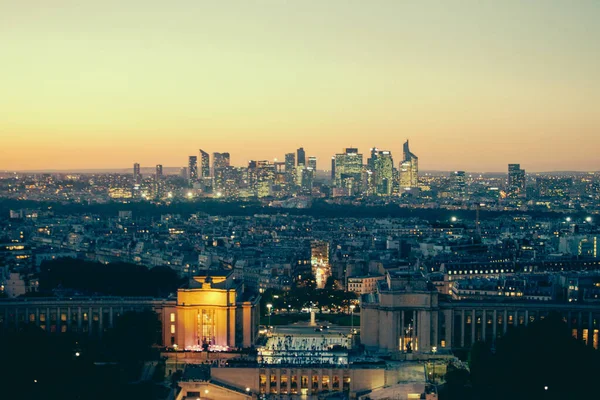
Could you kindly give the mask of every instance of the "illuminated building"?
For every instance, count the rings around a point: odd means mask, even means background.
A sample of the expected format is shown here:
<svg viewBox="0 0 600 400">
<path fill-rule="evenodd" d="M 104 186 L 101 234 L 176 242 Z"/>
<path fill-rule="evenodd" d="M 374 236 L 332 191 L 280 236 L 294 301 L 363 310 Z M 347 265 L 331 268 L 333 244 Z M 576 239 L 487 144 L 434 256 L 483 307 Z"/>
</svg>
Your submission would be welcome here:
<svg viewBox="0 0 600 400">
<path fill-rule="evenodd" d="M 259 322 L 258 306 L 261 296 L 244 292 L 242 282 L 234 280 L 230 271 L 208 276 L 195 276 L 186 287 L 178 290 L 177 300 L 136 297 L 104 297 L 38 298 L 34 300 L 25 298 L 16 298 L 9 301 L 0 301 L 0 329 L 10 329 L 30 322 L 50 333 L 75 333 L 101 337 L 106 330 L 113 327 L 118 316 L 128 311 L 152 311 L 156 313 L 162 325 L 162 344 L 167 347 L 177 343 L 179 348 L 189 350 L 202 350 L 204 344 L 217 349 L 251 347 L 256 339 Z"/>
<path fill-rule="evenodd" d="M 312 273 L 316 280 L 317 288 L 324 288 L 327 280 L 331 274 L 331 267 L 329 261 L 329 242 L 325 241 L 311 241 L 311 261 Z"/>
<path fill-rule="evenodd" d="M 198 177 L 198 173 L 197 156 L 189 156 L 188 163 L 188 179 L 190 183 L 191 184 L 192 184 L 197 181 Z"/>
<path fill-rule="evenodd" d="M 141 177 L 140 164 L 138 163 L 134 163 L 133 170 L 133 178 L 134 184 L 138 184 L 137 185 L 141 184 L 142 176 Z"/>
<path fill-rule="evenodd" d="M 296 164 L 295 158 L 295 154 L 293 153 L 286 153 L 285 156 L 285 172 L 291 174 L 294 172 L 295 168 L 295 162 Z"/>
<path fill-rule="evenodd" d="M 375 182 L 376 193 L 383 196 L 387 196 L 391 195 L 393 186 L 393 159 L 390 151 L 379 151 L 373 163 L 374 164 Z"/>
<path fill-rule="evenodd" d="M 155 176 L 155 180 L 157 181 L 161 179 L 162 179 L 163 175 L 163 166 L 159 164 L 160 165 L 156 165 Z"/>
<path fill-rule="evenodd" d="M 230 166 L 230 154 L 226 152 L 224 153 L 220 153 L 217 152 L 213 153 L 213 163 L 212 172 L 213 176 L 216 176 L 219 169 L 220 170 Z"/>
<path fill-rule="evenodd" d="M 297 165 L 300 166 L 300 165 L 305 166 L 306 164 L 306 160 L 305 151 L 302 147 L 298 149 L 297 150 Z"/>
<path fill-rule="evenodd" d="M 409 148 L 409 141 L 407 140 L 403 146 L 403 159 L 400 164 L 399 175 L 400 185 L 401 189 L 414 188 L 418 187 L 418 157 L 411 152 Z"/>
<path fill-rule="evenodd" d="M 454 301 L 444 301 L 431 282 L 427 281 L 420 273 L 406 270 L 389 270 L 384 281 L 378 281 L 377 292 L 363 295 L 361 301 L 361 341 L 367 350 L 400 354 L 415 353 L 424 355 L 429 354 L 434 346 L 440 349 L 468 349 L 477 341 L 483 341 L 492 345 L 512 327 L 524 326 L 553 312 L 557 312 L 564 317 L 574 337 L 583 339 L 585 344 L 597 349 L 599 344 L 599 329 L 596 322 L 600 317 L 600 313 L 596 304 L 581 304 L 576 306 L 577 302 L 559 303 L 525 301 L 518 297 L 508 302 L 485 302 L 468 300 Z"/>
<path fill-rule="evenodd" d="M 516 195 L 525 194 L 526 181 L 525 178 L 525 170 L 520 168 L 520 164 L 508 164 L 508 179 L 507 190 L 510 195 Z"/>
<path fill-rule="evenodd" d="M 456 171 L 451 173 L 451 190 L 455 196 L 459 197 L 464 195 L 466 186 L 465 171 Z"/>
<path fill-rule="evenodd" d="M 361 183 L 362 179 L 363 161 L 362 154 L 359 154 L 357 148 L 346 148 L 344 152 L 345 153 L 335 154 L 335 174 L 334 185 L 337 189 L 341 189 L 341 194 L 346 196 L 353 195 L 360 193 Z"/>
<path fill-rule="evenodd" d="M 199 150 L 200 154 L 200 167 L 199 176 L 202 178 L 206 178 L 210 177 L 210 159 L 209 154 L 201 149 Z"/>
<path fill-rule="evenodd" d="M 313 156 L 309 156 L 308 161 L 308 168 L 312 170 L 313 172 L 313 178 L 315 177 L 317 169 L 317 157 Z"/>
</svg>

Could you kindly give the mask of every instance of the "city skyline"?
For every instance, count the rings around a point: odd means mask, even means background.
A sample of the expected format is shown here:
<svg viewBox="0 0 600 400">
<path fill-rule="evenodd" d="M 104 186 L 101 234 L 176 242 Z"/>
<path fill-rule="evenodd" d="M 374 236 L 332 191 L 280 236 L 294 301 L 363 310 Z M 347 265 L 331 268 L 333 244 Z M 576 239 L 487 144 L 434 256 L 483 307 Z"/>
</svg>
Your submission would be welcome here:
<svg viewBox="0 0 600 400">
<path fill-rule="evenodd" d="M 150 1 L 63 3 L 61 7 L 32 7 L 31 2 L 11 2 L 0 7 L 0 45 L 4 50 L 0 73 L 3 95 L 0 99 L 0 170 L 60 170 L 125 167 L 136 161 L 143 165 L 181 166 L 200 148 L 232 153 L 231 165 L 245 165 L 249 159 L 283 159 L 285 153 L 302 146 L 324 163 L 347 145 L 365 152 L 376 144 L 400 156 L 404 139 L 409 138 L 424 170 L 504 171 L 507 163 L 521 163 L 527 171 L 598 171 L 596 149 L 600 147 L 600 123 L 595 106 L 600 102 L 600 45 L 596 21 L 600 3 L 583 0 L 574 5 L 558 1 L 531 2 L 507 1 L 500 4 L 469 1 L 452 3 L 379 1 L 372 4 L 351 1 L 303 2 L 264 1 L 250 2 L 197 2 L 183 0 L 167 3 Z"/>
</svg>

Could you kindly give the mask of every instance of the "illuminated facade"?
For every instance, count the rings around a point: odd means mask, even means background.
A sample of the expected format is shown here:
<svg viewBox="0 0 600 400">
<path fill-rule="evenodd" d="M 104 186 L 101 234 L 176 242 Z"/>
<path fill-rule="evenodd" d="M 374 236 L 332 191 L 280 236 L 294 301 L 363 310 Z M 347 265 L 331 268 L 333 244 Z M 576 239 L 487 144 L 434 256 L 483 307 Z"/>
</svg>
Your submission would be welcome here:
<svg viewBox="0 0 600 400">
<path fill-rule="evenodd" d="M 210 177 L 210 158 L 209 154 L 201 149 L 199 150 L 200 156 L 200 167 L 199 176 L 202 178 L 206 178 Z"/>
<path fill-rule="evenodd" d="M 363 164 L 363 158 L 362 154 L 359 154 L 357 148 L 346 148 L 344 153 L 336 154 L 334 168 L 335 172 L 334 185 L 337 189 L 341 189 L 341 193 L 348 196 L 360 193 L 362 180 Z"/>
<path fill-rule="evenodd" d="M 458 301 L 452 302 L 440 301 L 438 292 L 433 285 L 422 277 L 420 273 L 404 271 L 389 271 L 385 280 L 379 282 L 376 293 L 363 295 L 361 303 L 361 341 L 369 351 L 377 351 L 381 353 L 410 354 L 427 356 L 435 346 L 438 350 L 447 349 L 466 349 L 479 340 L 491 345 L 513 327 L 524 326 L 553 312 L 558 312 L 563 318 L 575 338 L 582 339 L 585 344 L 598 350 L 599 346 L 600 310 L 596 304 L 585 304 L 534 302 L 515 300 L 504 302 Z"/>
<path fill-rule="evenodd" d="M 409 188 L 414 188 L 418 187 L 418 157 L 411 152 L 410 152 L 408 139 L 403 146 L 403 159 L 400 164 L 400 170 L 399 174 L 400 180 L 400 187 L 404 189 Z"/>
<path fill-rule="evenodd" d="M 256 338 L 259 318 L 258 309 L 259 296 L 248 295 L 243 292 L 242 283 L 234 280 L 231 274 L 223 274 L 210 276 L 197 276 L 191 279 L 187 288 L 178 289 L 176 307 L 167 307 L 168 320 L 163 325 L 166 344 L 177 344 L 181 349 L 200 350 L 206 346 L 211 346 L 219 348 L 234 347 L 250 347 Z"/>
<path fill-rule="evenodd" d="M 197 181 L 198 177 L 198 171 L 197 156 L 189 156 L 188 161 L 188 180 L 192 183 Z"/>
<path fill-rule="evenodd" d="M 114 324 L 117 318 L 127 312 L 154 311 L 162 325 L 162 345 L 169 346 L 177 344 L 180 349 L 201 350 L 205 344 L 217 350 L 229 347 L 247 348 L 253 345 L 258 333 L 259 317 L 258 305 L 261 296 L 244 293 L 242 283 L 234 280 L 230 273 L 212 276 L 200 276 L 193 278 L 187 288 L 183 288 L 178 291 L 177 300 L 136 297 L 89 297 L 57 298 L 22 298 L 0 301 L 0 329 L 17 329 L 28 323 L 33 323 L 49 333 L 71 333 L 102 337 Z"/>
<path fill-rule="evenodd" d="M 509 194 L 513 195 L 517 195 L 524 194 L 526 186 L 525 170 L 520 168 L 520 164 L 508 164 L 508 185 L 507 189 Z"/>
<path fill-rule="evenodd" d="M 327 280 L 331 274 L 331 267 L 329 261 L 329 242 L 323 241 L 313 241 L 311 244 L 311 264 L 313 276 L 315 277 L 317 288 L 323 288 Z"/>
</svg>

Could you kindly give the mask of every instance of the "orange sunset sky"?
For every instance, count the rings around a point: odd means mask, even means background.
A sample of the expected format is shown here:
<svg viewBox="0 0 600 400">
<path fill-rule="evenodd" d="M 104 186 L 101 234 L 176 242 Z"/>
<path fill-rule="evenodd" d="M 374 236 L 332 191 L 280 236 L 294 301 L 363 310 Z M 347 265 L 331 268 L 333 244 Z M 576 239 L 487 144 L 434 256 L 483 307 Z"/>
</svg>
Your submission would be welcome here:
<svg viewBox="0 0 600 400">
<path fill-rule="evenodd" d="M 408 138 L 423 170 L 505 171 L 507 163 L 520 163 L 529 171 L 572 170 L 600 170 L 600 2 L 584 0 L 481 1 L 459 0 L 421 1 L 299 0 L 172 0 L 168 1 L 114 0 L 0 0 L 0 170 L 124 168 L 137 161 L 143 165 L 183 166 L 201 148 L 209 152 L 230 151 L 234 165 L 244 165 L 249 159 L 279 159 L 301 146 L 319 159 L 318 169 L 328 169 L 330 157 L 344 147 L 357 146 L 366 157 L 370 147 L 392 150 L 396 165 L 400 161 L 403 141 Z"/>
</svg>

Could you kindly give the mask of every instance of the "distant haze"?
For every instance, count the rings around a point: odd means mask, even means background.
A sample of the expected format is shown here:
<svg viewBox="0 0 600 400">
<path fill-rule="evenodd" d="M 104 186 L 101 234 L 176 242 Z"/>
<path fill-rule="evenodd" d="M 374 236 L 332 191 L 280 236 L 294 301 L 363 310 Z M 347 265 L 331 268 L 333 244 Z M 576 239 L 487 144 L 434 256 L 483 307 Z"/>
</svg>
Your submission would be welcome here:
<svg viewBox="0 0 600 400">
<path fill-rule="evenodd" d="M 600 23 L 600 0 L 413 1 L 375 0 L 284 1 L 110 0 L 102 1 L 32 0 L 0 2 L 0 170 L 75 170 L 123 167 L 138 162 L 145 168 L 156 165 L 181 166 L 201 148 L 209 152 L 229 151 L 234 165 L 245 165 L 249 159 L 283 160 L 284 154 L 304 146 L 307 156 L 318 156 L 318 169 L 328 169 L 332 155 L 346 147 L 358 147 L 366 160 L 370 146 L 392 151 L 396 167 L 401 158 L 402 142 L 408 138 L 422 170 L 505 171 L 507 163 L 520 163 L 527 171 L 600 170 Z"/>
</svg>

